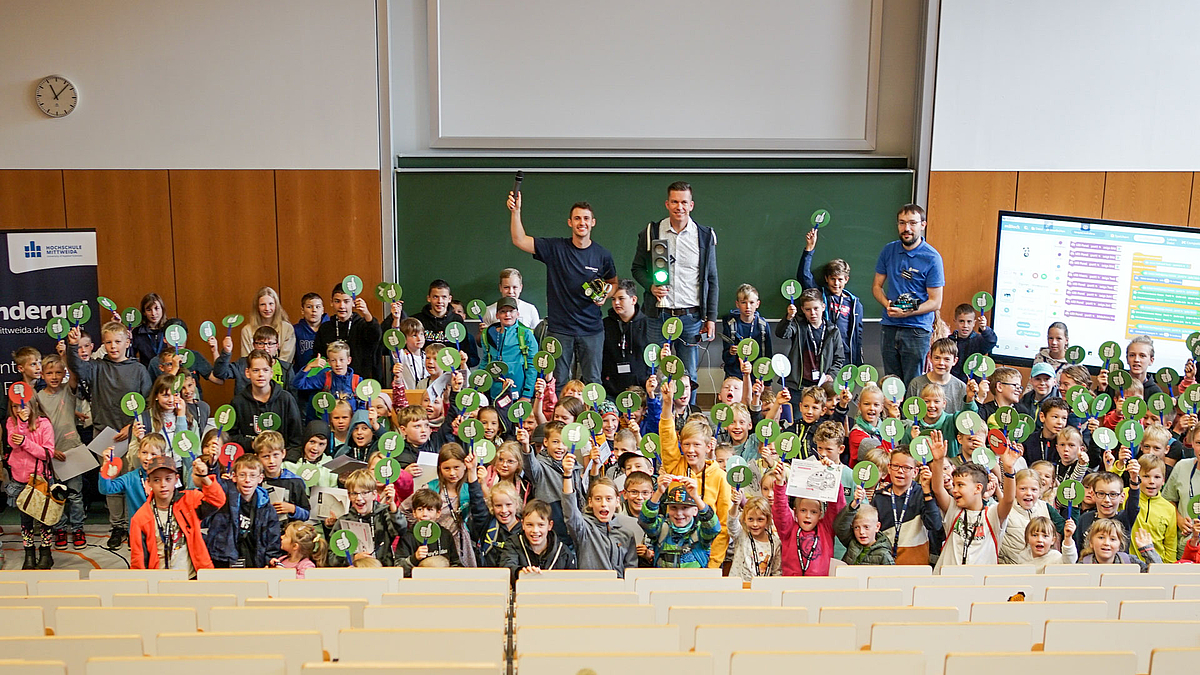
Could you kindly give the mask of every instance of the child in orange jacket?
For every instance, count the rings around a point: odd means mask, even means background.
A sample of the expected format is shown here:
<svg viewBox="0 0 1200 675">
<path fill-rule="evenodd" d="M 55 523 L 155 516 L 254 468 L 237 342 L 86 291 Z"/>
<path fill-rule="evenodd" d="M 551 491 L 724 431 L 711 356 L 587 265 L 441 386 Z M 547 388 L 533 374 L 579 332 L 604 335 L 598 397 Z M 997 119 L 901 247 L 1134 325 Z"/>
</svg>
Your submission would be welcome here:
<svg viewBox="0 0 1200 675">
<path fill-rule="evenodd" d="M 147 468 L 147 501 L 130 520 L 130 567 L 135 569 L 186 568 L 190 579 L 195 579 L 197 569 L 214 567 L 200 530 L 200 517 L 197 512 L 207 506 L 215 510 L 225 504 L 225 493 L 209 475 L 203 459 L 197 458 L 192 465 L 193 485 L 201 486 L 201 490 L 186 490 L 176 493 L 178 477 L 174 457 L 159 455 L 154 457 Z"/>
</svg>

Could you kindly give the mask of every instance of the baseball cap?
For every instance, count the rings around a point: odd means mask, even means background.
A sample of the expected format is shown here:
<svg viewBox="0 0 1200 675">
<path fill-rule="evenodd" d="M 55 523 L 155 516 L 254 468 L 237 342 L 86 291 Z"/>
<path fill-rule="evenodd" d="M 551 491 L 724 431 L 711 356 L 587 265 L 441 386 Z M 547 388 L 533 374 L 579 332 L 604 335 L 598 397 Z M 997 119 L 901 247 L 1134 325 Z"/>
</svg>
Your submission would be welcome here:
<svg viewBox="0 0 1200 675">
<path fill-rule="evenodd" d="M 498 312 L 504 309 L 518 309 L 518 304 L 515 298 L 504 296 L 496 302 L 496 311 Z"/>
<path fill-rule="evenodd" d="M 146 471 L 148 476 L 161 469 L 167 469 L 174 473 L 178 474 L 178 470 L 176 466 L 174 458 L 163 455 L 157 455 L 151 459 Z"/>
<path fill-rule="evenodd" d="M 1046 363 L 1040 362 L 1033 365 L 1031 371 L 1031 378 L 1035 378 L 1043 375 L 1052 377 L 1055 375 L 1055 371 L 1053 367 Z"/>
<path fill-rule="evenodd" d="M 663 506 L 674 504 L 688 506 L 698 506 L 688 493 L 686 488 L 682 485 L 678 485 L 669 489 L 662 502 Z"/>
</svg>

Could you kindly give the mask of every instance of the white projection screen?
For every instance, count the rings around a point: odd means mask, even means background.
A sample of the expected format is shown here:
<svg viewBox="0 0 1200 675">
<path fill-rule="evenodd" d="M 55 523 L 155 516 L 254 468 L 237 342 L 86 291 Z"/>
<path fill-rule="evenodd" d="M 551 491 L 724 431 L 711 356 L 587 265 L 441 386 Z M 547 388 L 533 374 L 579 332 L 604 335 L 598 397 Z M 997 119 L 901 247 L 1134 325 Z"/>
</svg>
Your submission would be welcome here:
<svg viewBox="0 0 1200 675">
<path fill-rule="evenodd" d="M 1027 364 L 1046 343 L 1046 330 L 1052 322 L 1061 321 L 1068 325 L 1070 344 L 1083 346 L 1088 352 L 1084 365 L 1101 366 L 1098 348 L 1105 341 L 1118 341 L 1122 350 L 1134 335 L 1149 335 L 1155 342 L 1155 359 L 1152 369 L 1169 366 L 1181 373 L 1190 354 L 1185 339 L 1200 328 L 1200 230 L 1172 226 L 1008 212 L 1000 211 L 993 326 L 999 340 L 994 352 L 998 359 Z"/>
<path fill-rule="evenodd" d="M 883 0 L 763 0 L 739 3 L 717 0 L 682 2 L 543 0 L 503 3 L 473 0 L 428 0 L 433 148 L 481 148 L 874 150 Z"/>
</svg>

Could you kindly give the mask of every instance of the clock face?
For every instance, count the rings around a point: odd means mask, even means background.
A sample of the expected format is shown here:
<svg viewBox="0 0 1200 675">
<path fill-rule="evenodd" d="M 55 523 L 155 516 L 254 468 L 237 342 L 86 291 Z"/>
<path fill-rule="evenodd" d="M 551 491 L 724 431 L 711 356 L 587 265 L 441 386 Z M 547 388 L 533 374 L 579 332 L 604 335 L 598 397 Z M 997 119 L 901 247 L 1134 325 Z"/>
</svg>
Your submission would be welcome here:
<svg viewBox="0 0 1200 675">
<path fill-rule="evenodd" d="M 65 116 L 74 110 L 78 102 L 78 95 L 75 86 L 63 77 L 55 75 L 44 78 L 39 82 L 35 91 L 35 101 L 38 106 L 46 115 L 56 118 Z"/>
</svg>

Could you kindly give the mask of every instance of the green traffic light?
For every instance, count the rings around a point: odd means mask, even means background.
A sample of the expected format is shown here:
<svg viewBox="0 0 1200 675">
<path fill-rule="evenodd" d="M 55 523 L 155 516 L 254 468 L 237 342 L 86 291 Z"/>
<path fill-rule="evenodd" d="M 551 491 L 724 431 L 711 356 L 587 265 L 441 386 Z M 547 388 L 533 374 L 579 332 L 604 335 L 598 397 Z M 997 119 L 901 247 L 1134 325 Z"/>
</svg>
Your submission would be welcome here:
<svg viewBox="0 0 1200 675">
<path fill-rule="evenodd" d="M 658 284 L 663 284 L 667 282 L 668 278 L 668 271 L 661 269 L 655 271 L 653 275 L 654 282 Z"/>
</svg>

